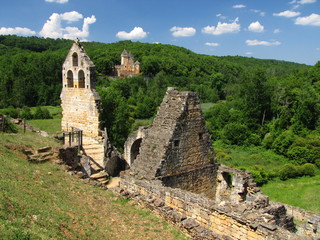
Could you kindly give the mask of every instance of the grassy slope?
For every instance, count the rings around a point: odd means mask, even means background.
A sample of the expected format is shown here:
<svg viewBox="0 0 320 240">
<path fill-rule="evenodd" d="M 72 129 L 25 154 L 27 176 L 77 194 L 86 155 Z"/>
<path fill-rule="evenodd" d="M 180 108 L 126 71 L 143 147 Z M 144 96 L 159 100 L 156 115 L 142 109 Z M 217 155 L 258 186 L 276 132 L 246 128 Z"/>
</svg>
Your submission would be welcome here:
<svg viewBox="0 0 320 240">
<path fill-rule="evenodd" d="M 0 239 L 48 239 L 187 239 L 183 235 L 149 211 L 136 206 L 132 202 L 116 197 L 112 192 L 95 188 L 89 185 L 83 184 L 81 180 L 64 172 L 61 166 L 49 162 L 37 165 L 28 163 L 20 150 L 26 147 L 59 146 L 52 140 L 43 138 L 31 132 L 20 134 L 6 134 L 0 133 L 0 222 Z"/>
</svg>

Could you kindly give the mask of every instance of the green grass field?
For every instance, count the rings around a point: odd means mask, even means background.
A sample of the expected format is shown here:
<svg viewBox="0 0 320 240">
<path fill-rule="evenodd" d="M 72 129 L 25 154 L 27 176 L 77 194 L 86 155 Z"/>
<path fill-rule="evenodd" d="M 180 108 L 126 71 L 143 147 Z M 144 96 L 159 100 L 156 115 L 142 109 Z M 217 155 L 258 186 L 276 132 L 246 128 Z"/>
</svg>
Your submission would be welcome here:
<svg viewBox="0 0 320 240">
<path fill-rule="evenodd" d="M 270 197 L 270 199 L 275 201 L 280 202 L 299 207 L 305 209 L 320 213 L 320 194 L 319 196 L 320 188 L 320 175 L 316 175 L 315 177 L 303 177 L 295 179 L 291 179 L 284 181 L 272 181 L 267 184 L 262 186 L 261 189 L 262 192 Z"/>
<path fill-rule="evenodd" d="M 21 130 L 18 134 L 10 134 L 0 133 L 0 239 L 166 239 L 189 239 L 148 210 L 135 205 L 132 201 L 125 200 L 116 196 L 112 192 L 93 187 L 84 183 L 79 179 L 66 173 L 61 166 L 50 162 L 39 164 L 30 164 L 22 153 L 22 149 L 41 147 L 49 145 L 55 147 L 60 145 L 52 139 L 41 137 L 35 133 L 27 131 L 24 135 Z"/>
<path fill-rule="evenodd" d="M 43 119 L 27 120 L 27 123 L 31 125 L 36 128 L 46 132 L 52 135 L 57 134 L 61 132 L 61 120 L 60 118 L 57 118 L 53 119 Z"/>
</svg>

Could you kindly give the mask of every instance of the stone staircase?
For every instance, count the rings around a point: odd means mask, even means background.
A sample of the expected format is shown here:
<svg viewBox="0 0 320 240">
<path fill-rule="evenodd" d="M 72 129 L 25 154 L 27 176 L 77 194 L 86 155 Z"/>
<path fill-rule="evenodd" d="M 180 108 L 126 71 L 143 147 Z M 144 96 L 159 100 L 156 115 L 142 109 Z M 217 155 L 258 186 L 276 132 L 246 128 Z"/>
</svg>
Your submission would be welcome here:
<svg viewBox="0 0 320 240">
<path fill-rule="evenodd" d="M 104 150 L 103 141 L 102 139 L 98 139 L 100 140 L 91 137 L 83 136 L 83 150 L 85 154 L 86 155 L 90 157 L 91 157 L 92 160 L 90 161 L 92 170 L 94 170 L 93 173 L 95 173 L 99 172 L 103 170 L 103 166 Z"/>
</svg>

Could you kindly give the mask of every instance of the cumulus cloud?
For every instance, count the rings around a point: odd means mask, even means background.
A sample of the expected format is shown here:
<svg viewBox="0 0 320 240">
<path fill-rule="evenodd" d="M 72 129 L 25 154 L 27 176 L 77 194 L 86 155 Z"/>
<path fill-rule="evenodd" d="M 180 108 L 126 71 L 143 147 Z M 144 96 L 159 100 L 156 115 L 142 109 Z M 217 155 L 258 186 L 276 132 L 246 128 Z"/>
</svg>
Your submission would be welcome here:
<svg viewBox="0 0 320 240">
<path fill-rule="evenodd" d="M 279 29 L 274 29 L 274 31 L 272 32 L 276 34 L 281 32 L 281 30 Z"/>
<path fill-rule="evenodd" d="M 314 13 L 306 17 L 299 17 L 295 20 L 295 24 L 300 25 L 305 25 L 316 26 L 320 26 L 320 15 Z"/>
<path fill-rule="evenodd" d="M 13 28 L 9 28 L 1 27 L 0 30 L 0 35 L 19 35 L 26 36 L 35 35 L 36 33 L 36 32 L 27 28 L 17 27 Z"/>
<path fill-rule="evenodd" d="M 173 36 L 176 37 L 190 37 L 195 35 L 196 33 L 196 29 L 195 29 L 191 27 L 177 27 L 175 26 L 170 29 L 170 32 L 171 30 Z"/>
<path fill-rule="evenodd" d="M 290 11 L 292 10 L 288 10 L 278 13 L 273 13 L 273 16 L 280 16 L 289 18 L 294 17 L 296 17 L 300 15 L 300 12 Z"/>
<path fill-rule="evenodd" d="M 257 21 L 255 22 L 253 22 L 249 25 L 248 30 L 254 32 L 263 32 L 264 30 L 264 26 L 259 23 L 261 22 Z"/>
<path fill-rule="evenodd" d="M 277 41 L 269 41 L 271 42 L 266 41 L 252 40 L 246 40 L 246 44 L 249 46 L 259 46 L 257 45 L 266 46 L 277 46 L 281 44 L 281 42 Z"/>
<path fill-rule="evenodd" d="M 148 33 L 146 32 L 144 32 L 143 28 L 139 27 L 134 27 L 134 29 L 130 32 L 121 31 L 116 34 L 117 37 L 121 39 L 132 40 L 142 39 L 146 37 L 147 37 Z"/>
<path fill-rule="evenodd" d="M 72 39 L 79 38 L 84 41 L 89 35 L 89 25 L 95 23 L 96 19 L 94 15 L 90 17 L 84 18 L 82 29 L 72 26 L 61 27 L 64 20 L 68 24 L 83 19 L 83 15 L 75 11 L 71 12 L 67 12 L 62 14 L 53 13 L 43 26 L 42 30 L 38 34 L 43 37 L 56 38 Z"/>
<path fill-rule="evenodd" d="M 82 19 L 83 17 L 83 15 L 75 11 L 71 11 L 73 12 L 68 12 L 61 14 L 60 15 L 62 20 L 68 21 L 68 23 L 70 23 L 78 21 Z"/>
<path fill-rule="evenodd" d="M 47 2 L 53 2 L 62 4 L 67 3 L 68 3 L 69 0 L 44 0 Z"/>
<path fill-rule="evenodd" d="M 240 27 L 239 20 L 237 17 L 232 23 L 224 23 L 218 22 L 217 26 L 207 26 L 202 29 L 202 32 L 207 34 L 218 35 L 229 33 L 236 33 L 240 31 Z"/>
<path fill-rule="evenodd" d="M 248 55 L 252 55 L 254 53 L 252 52 L 247 52 L 244 54 Z"/>
<path fill-rule="evenodd" d="M 208 42 L 204 44 L 207 46 L 209 46 L 216 47 L 221 45 L 218 43 L 210 43 Z"/>
<path fill-rule="evenodd" d="M 240 4 L 238 5 L 233 5 L 233 8 L 245 8 L 246 6 L 247 5 Z"/>
</svg>

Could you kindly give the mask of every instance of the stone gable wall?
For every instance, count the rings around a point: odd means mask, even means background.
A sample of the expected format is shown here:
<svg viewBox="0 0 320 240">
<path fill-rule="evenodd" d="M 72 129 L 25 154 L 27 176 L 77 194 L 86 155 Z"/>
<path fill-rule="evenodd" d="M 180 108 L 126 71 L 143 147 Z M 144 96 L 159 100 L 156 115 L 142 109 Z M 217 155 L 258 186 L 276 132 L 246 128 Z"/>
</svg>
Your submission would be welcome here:
<svg viewBox="0 0 320 240">
<path fill-rule="evenodd" d="M 214 155 L 209 134 L 205 126 L 200 107 L 199 100 L 194 92 L 180 92 L 173 88 L 169 88 L 160 106 L 156 117 L 146 133 L 140 148 L 140 153 L 132 166 L 132 170 L 137 174 L 146 178 L 151 179 L 157 177 L 162 177 L 171 176 L 204 168 L 210 166 L 214 166 Z"/>
<path fill-rule="evenodd" d="M 77 40 L 72 46 L 67 56 L 62 69 L 63 88 L 60 96 L 62 109 L 62 121 L 61 123 L 63 131 L 70 131 L 72 126 L 83 130 L 84 135 L 92 137 L 98 137 L 100 126 L 100 98 L 95 88 L 95 67 L 84 49 Z"/>
</svg>

